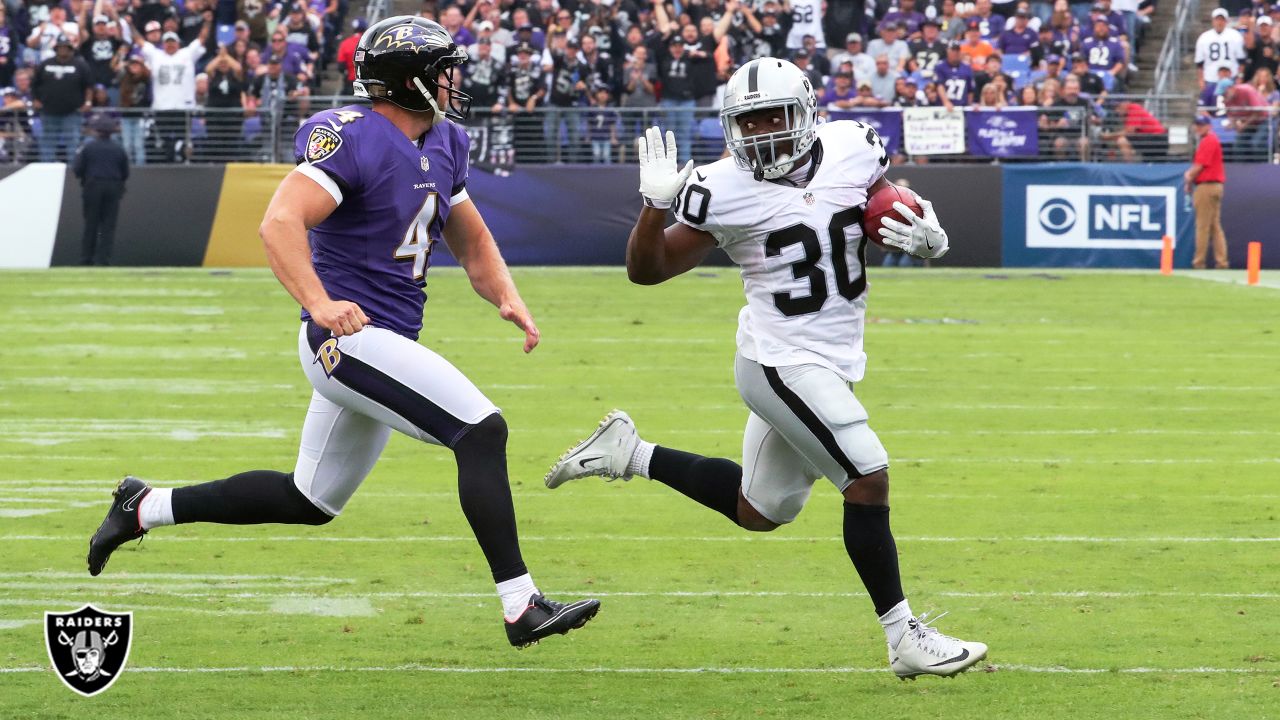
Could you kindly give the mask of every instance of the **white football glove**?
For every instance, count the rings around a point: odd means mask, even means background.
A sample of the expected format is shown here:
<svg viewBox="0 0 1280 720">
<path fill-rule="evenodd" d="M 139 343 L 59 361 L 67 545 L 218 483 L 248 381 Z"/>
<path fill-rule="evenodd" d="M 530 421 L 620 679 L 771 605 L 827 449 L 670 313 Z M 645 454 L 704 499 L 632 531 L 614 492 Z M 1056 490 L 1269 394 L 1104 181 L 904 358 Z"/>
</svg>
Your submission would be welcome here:
<svg viewBox="0 0 1280 720">
<path fill-rule="evenodd" d="M 682 187 L 693 170 L 694 162 L 690 159 L 682 169 L 677 170 L 677 153 L 676 140 L 673 132 L 667 131 L 664 146 L 659 128 L 654 126 L 649 128 L 643 136 L 637 138 L 636 145 L 640 169 L 640 191 L 647 206 L 662 209 L 669 208 Z"/>
<path fill-rule="evenodd" d="M 882 217 L 880 232 L 884 244 L 897 248 L 914 256 L 927 259 L 941 258 L 949 249 L 947 233 L 941 228 L 931 202 L 922 198 L 917 193 L 916 198 L 919 203 L 924 216 L 920 217 L 914 214 L 911 209 L 901 202 L 895 202 L 893 206 L 910 224 L 900 222 L 890 217 Z"/>
</svg>

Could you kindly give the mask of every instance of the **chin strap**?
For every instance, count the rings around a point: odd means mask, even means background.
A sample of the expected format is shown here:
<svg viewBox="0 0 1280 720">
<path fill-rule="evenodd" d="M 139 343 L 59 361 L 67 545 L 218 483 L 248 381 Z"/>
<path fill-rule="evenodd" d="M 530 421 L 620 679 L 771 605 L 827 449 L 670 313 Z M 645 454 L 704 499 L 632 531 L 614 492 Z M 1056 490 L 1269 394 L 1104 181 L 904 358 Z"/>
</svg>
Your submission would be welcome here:
<svg viewBox="0 0 1280 720">
<path fill-rule="evenodd" d="M 425 86 L 420 77 L 415 76 L 411 80 L 427 102 L 431 109 L 433 114 L 432 125 L 435 125 L 445 118 L 444 114 L 439 108 L 435 99 Z"/>
<path fill-rule="evenodd" d="M 758 158 L 755 158 L 752 168 L 754 181 L 760 182 L 764 180 L 764 169 L 762 164 Z"/>
</svg>

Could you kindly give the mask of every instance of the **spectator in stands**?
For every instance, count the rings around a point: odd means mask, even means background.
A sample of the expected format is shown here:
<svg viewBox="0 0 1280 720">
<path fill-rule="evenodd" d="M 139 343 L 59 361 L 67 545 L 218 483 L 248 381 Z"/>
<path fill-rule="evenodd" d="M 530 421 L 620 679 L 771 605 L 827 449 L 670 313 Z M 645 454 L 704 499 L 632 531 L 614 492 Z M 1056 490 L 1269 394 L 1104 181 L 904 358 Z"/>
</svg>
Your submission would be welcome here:
<svg viewBox="0 0 1280 720">
<path fill-rule="evenodd" d="M 268 57 L 264 74 L 257 77 L 247 86 L 246 94 L 249 99 L 245 104 L 248 116 L 260 112 L 265 115 L 279 113 L 286 118 L 306 115 L 305 99 L 309 94 L 307 87 L 295 76 L 284 72 L 281 58 L 273 55 Z M 296 99 L 297 103 L 290 103 Z"/>
<path fill-rule="evenodd" d="M 1082 39 L 1080 26 L 1073 14 L 1065 8 L 1063 0 L 1059 0 L 1050 22 L 1053 31 L 1052 50 L 1065 57 L 1075 54 L 1078 50 Z"/>
<path fill-rule="evenodd" d="M 946 53 L 947 44 L 940 39 L 939 26 L 934 19 L 926 19 L 921 24 L 921 34 L 919 38 L 908 43 L 908 48 L 919 72 L 931 76 L 935 65 L 942 60 Z"/>
<path fill-rule="evenodd" d="M 1269 15 L 1263 15 L 1257 18 L 1254 31 L 1245 37 L 1245 43 L 1248 56 L 1248 63 L 1245 71 L 1246 77 L 1253 78 L 1258 69 L 1267 69 L 1274 75 L 1280 65 L 1280 41 L 1277 36 L 1274 24 Z"/>
<path fill-rule="evenodd" d="M 1110 36 L 1111 26 L 1105 18 L 1099 16 L 1094 22 L 1094 35 L 1084 40 L 1081 46 L 1081 56 L 1086 58 L 1088 71 L 1102 79 L 1104 88 L 1108 92 L 1121 90 L 1127 66 L 1127 56 L 1124 46 Z"/>
<path fill-rule="evenodd" d="M 660 71 L 663 84 L 660 105 L 667 109 L 664 125 L 675 132 L 678 145 L 678 157 L 691 157 L 691 132 L 696 104 L 694 87 L 689 68 L 691 63 L 685 58 L 686 44 L 680 36 L 672 36 L 668 42 L 665 69 Z"/>
<path fill-rule="evenodd" d="M 186 159 L 188 151 L 186 140 L 189 111 L 195 106 L 195 85 L 196 63 L 205 53 L 205 42 L 211 29 L 212 11 L 205 11 L 205 23 L 200 36 L 184 48 L 177 33 L 170 31 L 162 35 L 162 50 L 145 40 L 139 39 L 141 53 L 151 71 L 152 79 L 152 107 L 155 112 L 156 131 L 160 138 L 165 161 L 178 162 Z"/>
<path fill-rule="evenodd" d="M 461 46 L 468 46 L 475 42 L 475 35 L 463 25 L 464 15 L 457 5 L 446 8 L 440 15 L 440 24 L 449 32 L 455 43 Z"/>
<path fill-rule="evenodd" d="M 1138 21 L 1139 0 L 1104 0 L 1104 8 L 1108 9 L 1113 17 L 1117 17 L 1120 23 L 1120 28 L 1131 44 L 1136 53 L 1137 43 L 1139 38 L 1138 27 Z"/>
<path fill-rule="evenodd" d="M 895 94 L 892 105 L 896 107 L 917 107 L 923 105 L 923 98 L 919 89 L 920 81 L 916 75 L 900 76 L 895 86 Z"/>
<path fill-rule="evenodd" d="M 98 15 L 93 18 L 92 35 L 81 44 L 79 51 L 89 67 L 91 82 L 109 88 L 109 94 L 114 104 L 118 99 L 116 80 L 123 59 L 128 50 L 128 46 L 112 34 L 118 34 L 116 27 L 106 15 Z"/>
<path fill-rule="evenodd" d="M 767 56 L 778 57 L 785 57 L 787 48 L 786 42 L 791 24 L 790 15 L 779 10 L 777 3 L 773 2 L 767 2 L 759 16 L 761 30 L 757 33 L 759 40 L 768 45 Z M 762 54 L 757 51 L 757 55 Z"/>
<path fill-rule="evenodd" d="M 1089 152 L 1088 123 L 1094 119 L 1093 105 L 1090 101 L 1081 96 L 1081 89 L 1078 75 L 1070 74 L 1063 83 L 1060 96 L 1054 101 L 1054 108 L 1059 114 L 1056 121 L 1050 124 L 1054 131 L 1053 147 L 1054 153 L 1061 157 L 1072 147 L 1076 150 L 1080 161 L 1087 161 Z"/>
<path fill-rule="evenodd" d="M 901 72 L 911 55 L 911 51 L 906 42 L 900 39 L 900 32 L 901 26 L 892 22 L 882 22 L 879 27 L 879 37 L 871 41 L 868 47 L 868 54 L 877 59 L 882 56 L 886 56 L 890 67 L 896 73 Z"/>
<path fill-rule="evenodd" d="M 1110 36 L 1117 39 L 1128 36 L 1126 29 L 1126 21 L 1122 15 L 1112 9 L 1111 0 L 1096 0 L 1091 10 L 1091 19 L 1095 22 L 1100 18 L 1106 21 L 1110 29 Z"/>
<path fill-rule="evenodd" d="M 872 94 L 878 99 L 885 103 L 890 103 L 896 94 L 896 82 L 899 75 L 898 71 L 892 67 L 888 56 L 882 54 L 875 58 L 876 70 L 868 80 L 872 89 Z"/>
<path fill-rule="evenodd" d="M 469 55 L 473 61 L 479 56 L 478 46 L 481 40 L 488 40 L 490 45 L 489 56 L 501 63 L 506 64 L 508 60 L 506 46 L 497 39 L 494 31 L 495 25 L 489 21 L 485 20 L 475 24 L 476 40 L 468 49 Z"/>
<path fill-rule="evenodd" d="M 853 74 L 849 72 L 837 72 L 834 77 L 834 87 L 823 92 L 819 102 L 819 106 L 829 111 L 847 110 L 853 107 L 857 93 L 853 86 Z"/>
<path fill-rule="evenodd" d="M 611 105 L 611 96 L 607 86 L 598 86 L 594 92 L 591 109 L 586 113 L 587 136 L 592 148 L 593 162 L 597 164 L 611 164 L 619 144 L 620 115 Z"/>
<path fill-rule="evenodd" d="M 620 100 L 621 107 L 652 107 L 657 105 L 655 85 L 656 71 L 653 65 L 648 62 L 648 48 L 642 45 L 633 50 L 631 56 L 624 65 L 621 78 L 623 90 Z"/>
<path fill-rule="evenodd" d="M 1004 32 L 1007 32 L 1015 27 L 1017 19 L 1018 10 L 1026 12 L 1028 16 L 1027 27 L 1033 32 L 1037 33 L 1037 39 L 1040 28 L 1044 24 L 1041 19 L 1032 12 L 1029 0 L 1017 0 L 1013 13 L 1005 20 Z"/>
<path fill-rule="evenodd" d="M 145 41 L 157 46 L 162 44 L 163 29 L 161 23 L 155 20 L 147 22 L 141 35 Z M 133 31 L 132 36 L 137 39 L 139 34 Z M 136 39 L 133 43 L 137 45 Z"/>
<path fill-rule="evenodd" d="M 614 64 L 610 55 L 600 50 L 595 36 L 589 33 L 583 32 L 579 41 L 579 61 L 589 70 L 586 80 L 588 88 L 611 88 L 615 87 Z M 612 90 L 609 95 L 612 101 Z"/>
<path fill-rule="evenodd" d="M 82 187 L 84 226 L 82 239 L 81 266 L 106 266 L 110 263 L 119 208 L 129 174 L 129 161 L 123 148 L 111 138 L 116 124 L 109 116 L 98 116 L 90 126 L 96 137 L 88 142 L 76 155 L 72 164 L 73 175 L 80 180 Z"/>
<path fill-rule="evenodd" d="M 562 32 L 553 32 L 550 36 L 548 50 L 544 56 L 543 69 L 550 73 L 550 88 L 544 119 L 544 140 L 557 161 L 576 162 L 581 139 L 580 130 L 581 117 L 574 109 L 583 105 L 588 93 L 587 80 L 591 71 L 579 60 L 577 43 Z M 562 125 L 565 129 L 566 144 L 561 142 Z M 546 61 L 546 55 L 550 56 L 550 65 Z"/>
<path fill-rule="evenodd" d="M 533 60 L 534 47 L 527 43 L 521 43 L 515 48 L 516 60 L 509 73 L 510 88 L 507 94 L 509 111 L 515 114 L 515 135 L 517 147 L 526 149 L 535 156 L 541 155 L 541 145 L 542 129 L 541 120 L 535 111 L 546 93 L 541 65 Z"/>
<path fill-rule="evenodd" d="M 319 37 L 306 12 L 306 8 L 300 3 L 296 3 L 290 7 L 286 21 L 276 29 L 273 35 L 272 54 L 280 54 L 274 38 L 281 33 L 285 34 L 287 51 L 282 60 L 284 72 L 291 74 L 302 74 L 306 77 L 299 79 L 309 80 L 315 77 L 314 64 L 319 58 L 321 48 Z M 288 58 L 298 56 L 295 61 L 303 67 L 290 66 Z"/>
<path fill-rule="evenodd" d="M 1002 33 L 1005 27 L 1003 20 L 1013 16 L 1016 10 L 1016 0 L 992 0 L 992 8 L 995 20 L 1000 22 L 1000 30 Z M 993 43 L 997 39 L 996 35 L 989 38 Z"/>
<path fill-rule="evenodd" d="M 998 79 L 1004 88 L 1012 88 L 1014 83 L 1011 77 L 1003 72 L 1001 55 L 997 53 L 988 57 L 983 70 L 974 74 L 974 82 L 975 92 L 979 98 L 986 85 Z"/>
<path fill-rule="evenodd" d="M 73 51 L 75 46 L 79 44 L 80 29 L 77 23 L 68 20 L 66 10 L 60 5 L 50 5 L 48 20 L 40 23 L 33 29 L 27 40 L 27 46 L 38 51 L 38 63 L 54 57 L 57 43 L 63 38 L 72 43 Z"/>
<path fill-rule="evenodd" d="M 1049 54 L 1039 66 L 1032 69 L 1028 76 L 1028 85 L 1039 86 L 1045 78 L 1056 78 L 1060 80 L 1065 74 L 1062 57 L 1055 54 Z"/>
<path fill-rule="evenodd" d="M 1216 269 L 1229 269 L 1225 236 L 1221 223 L 1221 209 L 1225 171 L 1222 148 L 1207 116 L 1198 115 L 1193 123 L 1198 140 L 1192 164 L 1184 174 L 1185 190 L 1192 195 L 1196 216 L 1196 240 L 1192 266 L 1196 269 L 1205 269 L 1207 251 L 1212 244 Z"/>
<path fill-rule="evenodd" d="M 915 0 L 900 0 L 897 9 L 892 9 L 883 16 L 882 23 L 890 23 L 904 27 L 907 38 L 918 37 L 921 32 L 922 25 L 927 19 L 925 14 L 916 10 Z"/>
<path fill-rule="evenodd" d="M 136 7 L 133 13 L 133 21 L 135 25 L 144 27 L 153 21 L 163 30 L 163 24 L 170 19 L 176 19 L 179 11 L 171 0 L 154 0 L 154 2 L 145 2 Z"/>
<path fill-rule="evenodd" d="M 34 108 L 40 112 L 41 128 L 40 156 L 43 163 L 69 159 L 79 146 L 81 138 L 82 113 L 91 108 L 91 91 L 90 70 L 84 60 L 75 54 L 74 46 L 70 38 L 63 36 L 54 42 L 54 55 L 40 63 L 33 78 Z"/>
<path fill-rule="evenodd" d="M 817 71 L 824 79 L 831 74 L 832 65 L 825 51 L 821 50 L 817 47 L 817 39 L 810 35 L 806 35 L 802 40 L 802 45 L 801 49 L 809 54 L 810 62 Z"/>
<path fill-rule="evenodd" d="M 283 25 L 277 27 L 272 34 L 268 54 L 280 59 L 283 72 L 296 77 L 302 82 L 306 82 L 313 77 L 314 69 L 310 54 L 305 45 L 296 44 L 290 41 L 287 29 Z"/>
<path fill-rule="evenodd" d="M 341 93 L 348 96 L 353 94 L 354 90 L 353 85 L 355 77 L 354 55 L 356 47 L 363 33 L 367 28 L 367 22 L 362 18 L 354 18 L 351 24 L 352 31 L 350 35 L 342 40 L 337 50 L 336 59 L 343 81 Z"/>
<path fill-rule="evenodd" d="M 839 68 L 846 62 L 852 63 L 851 69 L 855 80 L 868 79 L 875 70 L 875 60 L 862 49 L 862 36 L 857 32 L 847 34 L 845 50 L 836 54 L 832 61 L 833 68 Z"/>
<path fill-rule="evenodd" d="M 1006 107 L 1006 101 L 998 83 L 990 82 L 983 86 L 979 93 L 979 98 L 978 107 L 1000 109 Z"/>
<path fill-rule="evenodd" d="M 972 102 L 974 93 L 974 73 L 971 66 L 962 60 L 962 44 L 953 41 L 948 46 L 945 60 L 934 67 L 934 76 L 943 97 L 943 104 L 948 107 L 952 105 L 967 105 Z"/>
<path fill-rule="evenodd" d="M 1073 59 L 1071 73 L 1075 75 L 1084 95 L 1094 98 L 1104 97 L 1106 93 L 1106 87 L 1103 80 L 1095 73 L 1090 71 L 1088 60 L 1084 54 L 1077 54 Z"/>
<path fill-rule="evenodd" d="M 186 45 L 195 40 L 200 34 L 200 30 L 203 24 L 205 11 L 213 12 L 213 3 L 206 3 L 206 0 L 184 0 L 183 7 L 177 13 L 178 25 L 176 31 L 179 35 L 181 44 Z"/>
<path fill-rule="evenodd" d="M 1270 148 L 1268 104 L 1265 98 L 1253 84 L 1242 81 L 1229 88 L 1223 96 L 1228 118 L 1236 133 L 1236 137 L 1230 148 L 1230 158 L 1239 161 L 1264 161 L 1269 158 Z"/>
<path fill-rule="evenodd" d="M 992 0 L 976 0 L 974 12 L 969 19 L 978 23 L 981 38 L 993 44 L 1004 29 L 1005 19 L 1004 15 L 993 15 L 993 9 Z"/>
<path fill-rule="evenodd" d="M 1021 107 L 1036 107 L 1039 102 L 1039 93 L 1034 85 L 1026 84 L 1017 92 L 1017 101 L 1015 105 Z"/>
<path fill-rule="evenodd" d="M 123 144 L 132 164 L 139 166 L 146 164 L 145 140 L 145 122 L 143 111 L 151 106 L 150 73 L 140 55 L 134 54 L 128 57 L 118 78 L 119 94 L 119 104 L 122 109 L 121 130 Z"/>
<path fill-rule="evenodd" d="M 1216 81 L 1218 67 L 1224 66 L 1228 67 L 1233 78 L 1238 72 L 1241 62 L 1246 59 L 1244 40 L 1238 31 L 1227 26 L 1229 17 L 1226 9 L 1218 8 L 1212 12 L 1210 29 L 1201 34 L 1196 43 L 1195 62 L 1201 68 L 1200 81 L 1202 90 L 1204 84 Z"/>
<path fill-rule="evenodd" d="M 463 90 L 472 97 L 473 107 L 480 109 L 488 108 L 494 114 L 500 113 L 504 106 L 504 96 L 507 89 L 506 66 L 492 53 L 494 45 L 488 37 L 479 38 L 474 46 L 478 56 L 464 67 L 465 73 L 462 82 Z"/>
<path fill-rule="evenodd" d="M 1140 154 L 1144 160 L 1156 161 L 1167 158 L 1169 145 L 1167 129 L 1138 102 L 1122 101 L 1113 108 L 1106 119 L 1100 139 L 1113 144 L 1125 162 L 1135 162 Z"/>
<path fill-rule="evenodd" d="M 930 107 L 943 107 L 947 109 L 951 109 L 946 100 L 940 84 L 933 82 L 927 82 L 923 90 L 924 98 L 924 105 Z"/>
<path fill-rule="evenodd" d="M 862 80 L 857 82 L 857 94 L 852 104 L 856 108 L 880 108 L 889 105 L 888 101 L 875 96 L 870 80 Z"/>
<path fill-rule="evenodd" d="M 825 79 L 813 62 L 814 58 L 809 51 L 802 47 L 795 52 L 795 56 L 792 62 L 803 71 L 811 84 L 816 89 L 825 87 Z"/>
<path fill-rule="evenodd" d="M 966 58 L 971 68 L 975 72 L 979 71 L 985 67 L 986 60 L 995 50 L 991 44 L 981 37 L 981 30 L 980 21 L 976 18 L 969 18 L 964 41 L 960 47 L 961 56 Z"/>
<path fill-rule="evenodd" d="M 7 8 L 0 2 L 0 88 L 5 88 L 12 84 L 14 74 L 19 62 L 22 42 L 17 27 L 8 18 Z"/>
<path fill-rule="evenodd" d="M 227 159 L 236 157 L 236 150 L 241 141 L 244 117 L 243 96 L 247 86 L 242 64 L 235 60 L 225 45 L 219 45 L 217 54 L 206 66 L 208 92 L 205 102 L 206 141 L 207 145 L 203 156 L 212 159 Z"/>
<path fill-rule="evenodd" d="M 1029 26 L 1030 14 L 1028 10 L 1017 10 L 1012 18 L 1013 26 L 1001 34 L 996 40 L 995 47 L 1002 53 L 1006 55 L 1030 55 L 1039 51 L 1039 34 Z"/>
<path fill-rule="evenodd" d="M 956 0 L 942 0 L 942 9 L 938 17 L 940 29 L 940 38 L 948 43 L 962 40 L 966 29 L 967 21 L 957 13 Z"/>
</svg>

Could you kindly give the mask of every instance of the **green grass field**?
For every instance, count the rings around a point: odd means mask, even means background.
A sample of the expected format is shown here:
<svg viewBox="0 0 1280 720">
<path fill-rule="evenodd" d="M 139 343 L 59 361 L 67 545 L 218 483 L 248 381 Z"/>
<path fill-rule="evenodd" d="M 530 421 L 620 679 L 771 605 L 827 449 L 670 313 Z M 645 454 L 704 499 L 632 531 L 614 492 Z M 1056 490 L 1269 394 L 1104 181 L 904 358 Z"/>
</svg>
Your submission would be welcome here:
<svg viewBox="0 0 1280 720">
<path fill-rule="evenodd" d="M 619 269 L 516 270 L 516 278 L 545 335 L 531 357 L 520 353 L 521 336 L 473 294 L 458 271 L 433 271 L 423 341 L 459 365 L 503 409 L 511 428 L 511 476 L 526 558 L 540 586 L 554 596 L 598 595 L 603 611 L 587 629 L 521 652 L 507 647 L 488 571 L 457 504 L 452 456 L 398 436 L 341 518 L 323 528 L 186 526 L 164 529 L 118 552 L 99 579 L 84 572 L 85 547 L 119 477 L 127 472 L 173 485 L 259 468 L 291 469 L 310 388 L 297 366 L 295 306 L 267 271 L 53 271 L 0 275 L 0 718 L 729 718 L 1280 718 L 1280 294 L 1273 290 L 1143 274 L 873 270 L 866 379 L 857 390 L 892 458 L 894 521 L 913 609 L 950 612 L 938 627 L 991 645 L 987 670 L 902 684 L 888 673 L 883 636 L 841 544 L 841 498 L 823 481 L 797 522 L 768 535 L 749 535 L 657 483 L 583 481 L 549 492 L 540 481 L 548 465 L 614 406 L 629 410 L 647 440 L 738 459 L 745 413 L 732 383 L 733 330 L 742 300 L 739 279 L 729 270 L 702 271 L 655 289 L 630 286 Z M 86 602 L 136 613 L 130 666 L 107 693 L 87 701 L 64 688 L 48 667 L 41 626 L 43 610 L 72 611 Z"/>
</svg>

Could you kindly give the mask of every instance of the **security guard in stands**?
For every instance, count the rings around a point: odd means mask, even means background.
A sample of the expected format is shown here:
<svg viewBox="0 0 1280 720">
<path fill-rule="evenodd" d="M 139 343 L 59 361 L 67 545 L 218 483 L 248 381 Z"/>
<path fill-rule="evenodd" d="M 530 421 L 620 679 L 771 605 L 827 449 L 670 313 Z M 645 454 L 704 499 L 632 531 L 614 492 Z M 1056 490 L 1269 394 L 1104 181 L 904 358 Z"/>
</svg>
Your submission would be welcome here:
<svg viewBox="0 0 1280 720">
<path fill-rule="evenodd" d="M 109 265 L 120 204 L 125 191 L 125 184 L 129 174 L 129 162 L 123 147 L 111 137 L 116 128 L 114 118 L 99 115 L 90 124 L 96 137 L 81 147 L 74 160 L 73 171 L 82 184 L 84 214 L 81 265 Z"/>
</svg>

